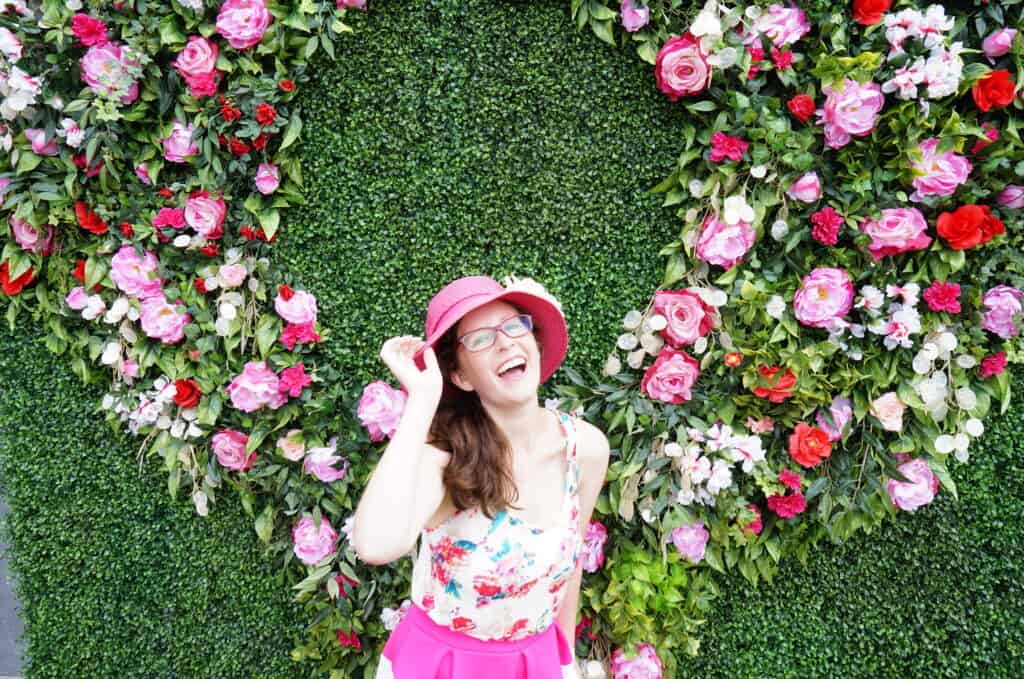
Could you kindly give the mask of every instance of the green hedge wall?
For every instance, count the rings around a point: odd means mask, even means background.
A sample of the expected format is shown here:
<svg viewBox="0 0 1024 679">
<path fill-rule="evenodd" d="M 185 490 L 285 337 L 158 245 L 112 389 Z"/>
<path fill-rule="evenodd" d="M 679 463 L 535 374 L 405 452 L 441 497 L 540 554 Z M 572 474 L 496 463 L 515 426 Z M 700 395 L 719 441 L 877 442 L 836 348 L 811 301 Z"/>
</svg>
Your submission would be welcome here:
<svg viewBox="0 0 1024 679">
<path fill-rule="evenodd" d="M 564 301 L 572 336 L 567 363 L 587 373 L 599 369 L 627 310 L 645 301 L 661 276 L 660 248 L 678 228 L 670 210 L 644 191 L 671 171 L 681 113 L 654 90 L 652 71 L 629 50 L 616 51 L 570 25 L 568 3 L 495 0 L 411 2 L 382 2 L 351 21 L 357 33 L 342 45 L 336 62 L 319 62 L 316 79 L 302 94 L 307 205 L 288 215 L 273 257 L 319 297 L 322 323 L 332 332 L 319 358 L 358 384 L 387 375 L 376 354 L 387 336 L 422 332 L 422 313 L 431 294 L 452 277 L 473 273 L 530 275 L 543 282 Z M 23 319 L 17 333 L 0 335 L 0 479 L 11 507 L 9 556 L 25 611 L 29 677 L 60 676 L 305 676 L 312 671 L 292 664 L 287 653 L 303 631 L 304 616 L 272 569 L 234 496 L 224 495 L 206 520 L 169 499 L 155 459 L 138 471 L 134 439 L 117 443 L 94 410 L 103 390 L 82 385 L 37 342 L 38 328 Z M 740 580 L 729 580 L 704 637 L 704 656 L 681 663 L 697 676 L 883 676 L 1019 674 L 1022 652 L 1021 542 L 1016 533 L 1022 515 L 1021 416 L 1004 418 L 956 477 L 963 493 L 842 548 L 825 548 L 805 566 L 790 563 L 773 586 L 752 590 Z"/>
</svg>

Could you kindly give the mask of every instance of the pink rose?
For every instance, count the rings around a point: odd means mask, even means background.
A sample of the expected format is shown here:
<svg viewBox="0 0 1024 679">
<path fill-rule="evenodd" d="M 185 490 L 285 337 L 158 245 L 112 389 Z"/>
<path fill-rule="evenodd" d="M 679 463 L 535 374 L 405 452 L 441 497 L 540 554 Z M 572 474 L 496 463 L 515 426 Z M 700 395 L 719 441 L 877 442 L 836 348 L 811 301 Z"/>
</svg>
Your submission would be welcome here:
<svg viewBox="0 0 1024 679">
<path fill-rule="evenodd" d="M 607 530 L 603 523 L 592 518 L 585 534 L 581 551 L 582 565 L 582 570 L 593 573 L 601 569 L 605 561 L 604 546 L 607 539 Z"/>
<path fill-rule="evenodd" d="M 650 643 L 642 643 L 637 646 L 637 654 L 631 659 L 627 659 L 622 648 L 616 648 L 611 657 L 611 667 L 613 674 L 613 679 L 662 679 L 664 669 L 655 649 Z"/>
<path fill-rule="evenodd" d="M 1009 52 L 1017 32 L 1014 28 L 1002 28 L 993 32 L 984 39 L 982 44 L 982 48 L 986 56 L 990 62 L 999 57 L 1003 56 Z"/>
<path fill-rule="evenodd" d="M 315 297 L 306 291 L 292 291 L 289 299 L 285 299 L 284 295 L 279 293 L 275 299 L 274 305 L 276 311 L 281 318 L 290 323 L 300 325 L 314 323 L 317 317 L 317 305 Z"/>
<path fill-rule="evenodd" d="M 244 281 L 249 272 L 244 264 L 226 264 L 219 267 L 217 275 L 217 280 L 223 288 L 232 288 L 239 287 Z"/>
<path fill-rule="evenodd" d="M 818 428 L 824 431 L 828 436 L 829 440 L 833 442 L 841 440 L 847 426 L 852 419 L 852 402 L 849 398 L 841 397 L 835 397 L 829 407 L 827 412 L 831 418 L 831 424 L 822 412 L 818 413 L 816 417 Z"/>
<path fill-rule="evenodd" d="M 881 219 L 865 221 L 861 225 L 861 230 L 873 239 L 867 248 L 875 261 L 887 256 L 925 249 L 931 244 L 932 238 L 927 235 L 927 223 L 922 213 L 915 208 L 893 208 L 882 210 Z"/>
<path fill-rule="evenodd" d="M 845 79 L 842 91 L 827 87 L 822 88 L 827 97 L 822 109 L 817 109 L 818 123 L 824 126 L 826 145 L 831 148 L 838 149 L 848 144 L 854 136 L 867 136 L 873 129 L 878 115 L 884 105 L 884 96 L 879 85 L 873 82 L 862 85 L 851 79 Z"/>
<path fill-rule="evenodd" d="M 812 171 L 804 174 L 797 181 L 792 184 L 786 192 L 787 196 L 796 200 L 807 203 L 812 203 L 818 201 L 822 195 L 822 187 L 817 173 Z"/>
<path fill-rule="evenodd" d="M 744 43 L 749 44 L 757 42 L 759 33 L 767 36 L 777 48 L 794 43 L 810 31 L 810 25 L 803 10 L 798 7 L 790 7 L 780 4 L 773 4 L 752 23 L 751 31 L 744 39 Z"/>
<path fill-rule="evenodd" d="M 395 389 L 383 381 L 379 380 L 366 384 L 357 407 L 357 416 L 369 432 L 371 441 L 377 442 L 394 435 L 401 420 L 407 400 L 407 395 L 403 390 Z"/>
<path fill-rule="evenodd" d="M 300 520 L 292 529 L 293 549 L 296 556 L 302 563 L 311 566 L 317 564 L 337 551 L 338 535 L 325 517 L 321 517 L 319 530 L 312 515 L 306 514 Z"/>
<path fill-rule="evenodd" d="M 853 283 L 846 271 L 840 268 L 821 267 L 813 270 L 802 279 L 801 288 L 796 291 L 793 301 L 794 313 L 798 321 L 806 326 L 826 328 L 832 326 L 834 322 L 841 319 L 851 308 L 854 295 Z"/>
<path fill-rule="evenodd" d="M 982 303 L 986 308 L 983 316 L 982 327 L 1003 339 L 1009 339 L 1019 334 L 1020 328 L 1014 319 L 1022 310 L 1022 298 L 1024 294 L 1021 290 L 1005 285 L 999 285 L 987 291 L 982 298 Z"/>
<path fill-rule="evenodd" d="M 141 182 L 146 185 L 152 185 L 152 180 L 149 174 L 148 164 L 144 162 L 136 165 L 135 168 L 135 173 Z"/>
<path fill-rule="evenodd" d="M 1017 209 L 1024 207 L 1024 186 L 1011 184 L 1006 186 L 996 197 L 997 203 L 1004 208 Z"/>
<path fill-rule="evenodd" d="M 151 251 L 145 251 L 144 256 L 140 258 L 132 245 L 124 244 L 111 259 L 110 276 L 117 288 L 128 295 L 141 300 L 153 297 L 163 298 L 162 286 L 163 282 L 157 275 L 159 263 L 155 254 Z"/>
<path fill-rule="evenodd" d="M 645 372 L 641 382 L 641 390 L 649 397 L 666 403 L 679 404 L 688 401 L 692 398 L 692 388 L 699 376 L 700 370 L 697 361 L 685 351 L 674 349 L 666 345 L 661 350 L 655 361 Z"/>
<path fill-rule="evenodd" d="M 275 165 L 268 163 L 261 163 L 258 167 L 255 179 L 255 184 L 257 189 L 261 194 L 266 195 L 274 193 L 277 189 L 280 183 L 279 169 Z"/>
<path fill-rule="evenodd" d="M 703 261 L 729 269 L 741 260 L 754 244 L 756 233 L 751 224 L 740 220 L 736 225 L 730 225 L 714 216 L 708 215 L 703 222 L 702 229 L 696 245 L 696 256 Z"/>
<path fill-rule="evenodd" d="M 216 74 L 216 65 L 218 54 L 218 47 L 215 43 L 201 36 L 189 36 L 189 41 L 185 48 L 180 52 L 173 63 L 176 69 L 188 85 L 194 97 L 215 94 L 217 81 Z"/>
<path fill-rule="evenodd" d="M 711 69 L 707 61 L 707 55 L 702 51 L 699 40 L 688 32 L 671 38 L 659 50 L 656 60 L 655 71 L 656 83 L 659 90 L 666 94 L 671 101 L 676 101 L 681 97 L 699 93 L 708 87 L 711 77 Z"/>
<path fill-rule="evenodd" d="M 307 451 L 303 466 L 304 471 L 314 476 L 319 480 L 325 483 L 330 483 L 345 478 L 350 462 L 342 456 L 335 455 L 337 441 L 337 437 L 333 437 L 326 447 L 312 448 Z M 338 469 L 334 465 L 339 462 L 343 462 L 342 468 Z"/>
<path fill-rule="evenodd" d="M 649 8 L 645 6 L 643 7 L 636 7 L 631 0 L 622 0 L 620 5 L 621 21 L 624 30 L 628 32 L 636 32 L 648 24 L 649 20 Z"/>
<path fill-rule="evenodd" d="M 897 470 L 909 481 L 903 482 L 892 480 L 887 481 L 886 489 L 895 506 L 904 511 L 913 511 L 932 502 L 938 491 L 939 481 L 925 460 L 921 458 L 916 458 L 900 465 Z"/>
<path fill-rule="evenodd" d="M 921 160 L 910 163 L 914 177 L 912 184 L 915 190 L 910 199 L 918 203 L 926 196 L 951 196 L 961 184 L 965 183 L 972 169 L 972 164 L 968 159 L 951 151 L 939 154 L 935 152 L 941 140 L 934 137 L 920 143 L 917 147 L 921 154 Z"/>
<path fill-rule="evenodd" d="M 211 442 L 211 448 L 216 455 L 219 464 L 227 469 L 235 471 L 246 471 L 252 467 L 257 456 L 256 450 L 246 453 L 246 448 L 248 441 L 248 436 L 239 431 L 224 429 L 213 435 Z"/>
<path fill-rule="evenodd" d="M 209 240 L 219 239 L 223 234 L 223 224 L 226 214 L 226 203 L 221 197 L 213 198 L 208 191 L 192 191 L 185 203 L 184 214 L 186 223 L 199 234 Z"/>
<path fill-rule="evenodd" d="M 134 55 L 128 47 L 115 41 L 91 46 L 80 60 L 82 78 L 94 93 L 102 97 L 119 100 L 122 105 L 132 104 L 138 96 L 139 87 L 134 75 L 141 67 L 138 57 Z"/>
<path fill-rule="evenodd" d="M 671 531 L 671 540 L 682 557 L 695 564 L 703 560 L 707 543 L 710 536 L 701 520 L 693 524 L 678 527 Z"/>
<path fill-rule="evenodd" d="M 278 438 L 276 445 L 277 452 L 290 461 L 298 461 L 302 460 L 305 454 L 305 445 L 302 429 L 292 429 L 287 432 L 285 436 Z"/>
<path fill-rule="evenodd" d="M 148 337 L 161 340 L 164 344 L 175 344 L 184 338 L 184 329 L 190 320 L 189 314 L 169 304 L 162 294 L 158 296 L 153 296 L 142 300 L 140 317 L 142 329 Z"/>
<path fill-rule="evenodd" d="M 87 294 L 82 286 L 77 286 L 71 289 L 65 298 L 65 301 L 71 309 L 78 311 L 83 309 L 89 304 L 89 295 Z"/>
<path fill-rule="evenodd" d="M 58 155 L 59 151 L 56 137 L 51 138 L 48 142 L 46 139 L 45 129 L 41 128 L 26 128 L 24 131 L 26 138 L 30 141 L 33 152 L 38 155 L 53 156 Z"/>
<path fill-rule="evenodd" d="M 264 361 L 248 361 L 242 372 L 233 379 L 227 388 L 232 404 L 236 408 L 245 412 L 253 412 L 265 406 L 275 409 L 287 402 L 287 396 L 279 392 L 279 378 L 273 371 L 269 369 Z"/>
<path fill-rule="evenodd" d="M 169 136 L 161 139 L 164 151 L 164 158 L 170 162 L 185 163 L 188 157 L 196 154 L 199 150 L 197 145 L 193 143 L 192 138 L 195 128 L 191 122 L 186 127 L 181 121 L 176 119 L 173 124 L 172 130 Z"/>
<path fill-rule="evenodd" d="M 366 0 L 336 0 L 336 8 L 340 9 L 344 8 L 365 10 L 366 6 Z"/>
<path fill-rule="evenodd" d="M 665 317 L 668 325 L 659 333 L 673 346 L 678 347 L 692 344 L 709 333 L 712 327 L 714 310 L 709 306 L 696 294 L 688 290 L 678 290 L 674 291 L 660 291 L 655 294 L 653 306 L 655 312 Z"/>
<path fill-rule="evenodd" d="M 272 20 L 264 0 L 226 0 L 221 6 L 216 21 L 216 28 L 219 33 L 226 38 L 231 46 L 239 50 L 247 49 L 259 43 Z"/>
<path fill-rule="evenodd" d="M 903 415 L 906 407 L 895 392 L 888 392 L 871 401 L 871 412 L 881 423 L 883 429 L 893 432 L 901 432 L 903 428 Z"/>
<path fill-rule="evenodd" d="M 12 234 L 19 246 L 25 251 L 44 256 L 48 256 L 55 250 L 54 237 L 54 229 L 51 225 L 46 226 L 45 238 L 41 236 L 40 231 L 24 220 L 17 217 L 12 213 L 9 218 Z"/>
</svg>

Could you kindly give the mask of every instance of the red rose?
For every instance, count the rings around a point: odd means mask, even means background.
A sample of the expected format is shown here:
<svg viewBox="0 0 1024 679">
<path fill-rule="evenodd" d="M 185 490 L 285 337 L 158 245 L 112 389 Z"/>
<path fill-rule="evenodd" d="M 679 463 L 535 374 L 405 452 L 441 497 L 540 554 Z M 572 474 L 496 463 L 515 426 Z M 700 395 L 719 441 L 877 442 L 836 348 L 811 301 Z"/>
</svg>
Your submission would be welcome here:
<svg viewBox="0 0 1024 679">
<path fill-rule="evenodd" d="M 207 292 L 205 281 L 202 277 L 196 277 L 193 281 L 194 288 L 202 294 L 206 294 Z"/>
<path fill-rule="evenodd" d="M 173 198 L 173 193 L 168 187 L 163 187 L 156 192 L 165 199 L 169 199 Z"/>
<path fill-rule="evenodd" d="M 273 106 L 267 103 L 260 103 L 255 110 L 255 118 L 258 123 L 264 126 L 268 126 L 274 123 L 276 119 L 277 113 Z"/>
<path fill-rule="evenodd" d="M 953 212 L 943 212 L 938 218 L 936 225 L 939 236 L 946 240 L 951 248 L 955 250 L 964 250 L 989 242 L 992 238 L 1005 232 L 1005 227 L 1002 221 L 992 215 L 988 206 L 980 205 L 965 205 L 958 208 Z"/>
<path fill-rule="evenodd" d="M 865 26 L 870 26 L 879 23 L 882 19 L 884 14 L 891 8 L 892 0 L 854 0 L 853 7 L 852 18 L 858 23 Z"/>
<path fill-rule="evenodd" d="M 279 81 L 279 85 L 282 90 L 286 92 L 290 92 L 295 91 L 296 87 L 293 81 L 289 79 L 283 79 Z"/>
<path fill-rule="evenodd" d="M 221 104 L 221 114 L 225 121 L 230 122 L 236 121 L 242 117 L 242 111 L 225 102 Z"/>
<path fill-rule="evenodd" d="M 134 236 L 133 225 L 129 222 L 119 222 L 119 228 L 123 236 L 127 238 L 131 238 Z"/>
<path fill-rule="evenodd" d="M 802 422 L 797 424 L 789 439 L 789 454 L 801 466 L 810 468 L 818 465 L 831 454 L 831 443 L 826 432 Z"/>
<path fill-rule="evenodd" d="M 209 257 L 215 257 L 219 255 L 218 247 L 216 243 L 210 243 L 198 249 L 201 253 Z"/>
<path fill-rule="evenodd" d="M 261 150 L 265 148 L 267 144 L 268 138 L 266 134 L 261 132 L 256 138 L 252 140 L 252 147 L 257 150 Z"/>
<path fill-rule="evenodd" d="M 351 632 L 347 634 L 341 630 L 337 630 L 337 635 L 338 643 L 343 646 L 349 646 L 357 650 L 361 650 L 361 643 L 356 634 L 355 630 L 351 630 Z"/>
<path fill-rule="evenodd" d="M 807 122 L 809 118 L 815 114 L 816 106 L 813 98 L 806 94 L 800 94 L 793 97 L 787 101 L 787 107 L 793 116 L 803 122 Z"/>
<path fill-rule="evenodd" d="M 11 279 L 10 276 L 9 262 L 5 261 L 0 266 L 0 287 L 6 295 L 13 296 L 19 294 L 22 290 L 34 280 L 34 272 L 31 266 L 26 271 L 16 278 Z"/>
<path fill-rule="evenodd" d="M 974 101 L 980 110 L 986 112 L 994 108 L 1002 108 L 1008 106 L 1013 100 L 1016 93 L 1015 84 L 1011 78 L 1009 71 L 1002 69 L 990 71 L 990 72 L 977 81 L 972 90 Z"/>
<path fill-rule="evenodd" d="M 283 300 L 287 302 L 291 299 L 295 292 L 286 284 L 279 284 L 279 293 Z"/>
<path fill-rule="evenodd" d="M 792 518 L 806 510 L 807 505 L 806 500 L 803 494 L 798 491 L 789 495 L 772 495 L 767 497 L 767 505 L 770 510 L 777 514 L 780 518 L 787 519 Z"/>
<path fill-rule="evenodd" d="M 237 138 L 232 138 L 230 142 L 230 149 L 233 154 L 237 156 L 242 156 L 250 151 L 250 147 L 246 144 Z"/>
<path fill-rule="evenodd" d="M 97 235 L 107 234 L 108 224 L 103 220 L 82 201 L 78 200 L 75 205 L 75 210 L 79 225 L 85 230 Z"/>
<path fill-rule="evenodd" d="M 781 370 L 781 366 L 769 366 L 760 365 L 758 369 L 768 386 L 758 386 L 753 389 L 754 394 L 761 398 L 767 398 L 773 403 L 781 403 L 786 399 L 792 396 L 792 390 L 796 383 L 797 379 L 794 373 L 788 367 L 782 376 L 776 377 L 777 373 Z"/>
<path fill-rule="evenodd" d="M 175 395 L 173 399 L 176 404 L 183 408 L 192 408 L 198 404 L 202 393 L 197 382 L 192 379 L 179 379 L 175 381 Z"/>
<path fill-rule="evenodd" d="M 72 277 L 79 281 L 84 285 L 85 281 L 85 272 L 86 260 L 82 259 L 78 259 L 76 262 L 76 269 L 71 273 Z M 97 292 L 101 290 L 101 285 L 97 283 L 94 284 L 92 289 Z"/>
</svg>

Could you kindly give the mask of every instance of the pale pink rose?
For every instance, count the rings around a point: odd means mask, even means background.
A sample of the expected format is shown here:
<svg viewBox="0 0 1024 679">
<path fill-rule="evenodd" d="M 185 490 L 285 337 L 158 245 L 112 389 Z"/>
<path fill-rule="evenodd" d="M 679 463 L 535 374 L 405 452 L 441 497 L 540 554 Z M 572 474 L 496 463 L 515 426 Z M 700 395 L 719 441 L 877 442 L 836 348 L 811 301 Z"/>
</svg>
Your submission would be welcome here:
<svg viewBox="0 0 1024 679">
<path fill-rule="evenodd" d="M 271 22 L 272 17 L 268 11 L 264 0 L 226 0 L 221 6 L 216 21 L 216 28 L 219 33 L 226 38 L 231 46 L 239 50 L 247 49 L 259 43 Z"/>
<path fill-rule="evenodd" d="M 230 470 L 237 471 L 246 471 L 252 467 L 257 456 L 256 450 L 246 453 L 246 446 L 248 442 L 248 436 L 241 432 L 229 429 L 224 429 L 215 434 L 211 439 L 211 448 L 214 452 L 220 465 Z"/>
<path fill-rule="evenodd" d="M 698 521 L 692 524 L 678 527 L 671 531 L 671 540 L 682 557 L 694 564 L 698 563 L 704 558 L 706 546 L 710 536 L 702 521 Z"/>
<path fill-rule="evenodd" d="M 819 200 L 822 195 L 822 187 L 817 173 L 812 171 L 806 173 L 790 186 L 786 193 L 791 198 L 807 203 L 813 203 Z"/>
<path fill-rule="evenodd" d="M 236 408 L 245 412 L 253 412 L 269 405 L 273 410 L 279 407 L 287 400 L 287 395 L 279 394 L 279 377 L 262 361 L 248 361 L 242 372 L 233 379 L 227 388 L 232 404 Z"/>
<path fill-rule="evenodd" d="M 1017 209 L 1024 207 L 1024 185 L 1006 185 L 1006 187 L 997 195 L 996 200 L 999 205 L 1006 208 Z"/>
<path fill-rule="evenodd" d="M 642 643 L 637 645 L 637 654 L 631 659 L 627 659 L 625 654 L 621 648 L 616 648 L 611 657 L 611 667 L 613 674 L 613 679 L 662 679 L 664 669 L 655 649 L 650 643 Z"/>
<path fill-rule="evenodd" d="M 149 174 L 148 164 L 144 162 L 136 165 L 135 168 L 135 173 L 141 182 L 146 185 L 152 185 L 152 180 Z"/>
<path fill-rule="evenodd" d="M 917 458 L 901 464 L 898 468 L 901 475 L 908 479 L 907 483 L 892 479 L 887 482 L 886 489 L 895 506 L 904 511 L 914 511 L 923 506 L 930 504 L 936 496 L 939 486 L 939 481 L 924 458 Z"/>
<path fill-rule="evenodd" d="M 708 215 L 703 222 L 701 232 L 696 245 L 696 256 L 703 261 L 729 269 L 741 260 L 754 244 L 756 236 L 756 232 L 750 223 L 741 221 L 734 225 L 730 225 L 714 216 Z"/>
<path fill-rule="evenodd" d="M 175 344 L 184 338 L 184 329 L 190 320 L 189 314 L 169 304 L 162 294 L 144 299 L 141 303 L 140 319 L 142 328 L 148 337 L 161 340 L 164 344 Z"/>
<path fill-rule="evenodd" d="M 290 299 L 286 299 L 279 293 L 275 298 L 274 306 L 277 313 L 286 321 L 293 324 L 304 324 L 315 323 L 317 316 L 317 305 L 315 297 L 306 291 L 292 291 Z"/>
<path fill-rule="evenodd" d="M 212 197 L 208 191 L 193 191 L 188 197 L 184 210 L 185 222 L 200 235 L 209 240 L 219 239 L 223 234 L 223 224 L 226 214 L 226 203 L 221 197 Z"/>
<path fill-rule="evenodd" d="M 641 391 L 649 397 L 666 403 L 680 404 L 692 399 L 692 388 L 700 374 L 699 365 L 695 359 L 684 351 L 665 345 L 661 350 L 654 363 L 647 368 L 641 381 Z"/>
<path fill-rule="evenodd" d="M 813 270 L 802 279 L 801 288 L 795 292 L 793 302 L 794 314 L 799 322 L 807 326 L 827 328 L 840 319 L 851 309 L 854 295 L 853 283 L 848 273 L 840 268 L 820 267 Z"/>
<path fill-rule="evenodd" d="M 131 359 L 125 359 L 120 364 L 119 371 L 122 377 L 129 383 L 137 377 L 138 377 L 140 367 L 138 363 Z"/>
<path fill-rule="evenodd" d="M 245 264 L 226 264 L 219 267 L 217 277 L 219 284 L 224 288 L 232 288 L 239 287 L 244 281 L 248 273 Z"/>
<path fill-rule="evenodd" d="M 983 318 L 982 327 L 1004 339 L 1010 339 L 1020 333 L 1020 326 L 1014 321 L 1015 317 L 1022 313 L 1022 298 L 1024 294 L 1020 289 L 1005 285 L 1000 285 L 988 290 L 982 298 L 982 303 L 986 308 Z"/>
<path fill-rule="evenodd" d="M 46 136 L 45 129 L 41 128 L 26 128 L 24 131 L 26 138 L 30 141 L 33 152 L 39 155 L 54 156 L 59 154 L 59 151 L 56 136 L 47 141 Z"/>
<path fill-rule="evenodd" d="M 659 90 L 666 94 L 671 101 L 676 101 L 681 97 L 699 93 L 706 89 L 711 80 L 711 68 L 707 61 L 707 55 L 703 52 L 699 40 L 688 32 L 671 38 L 661 47 L 657 55 L 655 68 L 656 84 Z"/>
<path fill-rule="evenodd" d="M 824 126 L 826 145 L 831 148 L 838 149 L 848 144 L 854 136 L 866 136 L 873 130 L 878 115 L 884 105 L 884 96 L 879 85 L 873 82 L 863 85 L 851 79 L 845 79 L 842 91 L 826 86 L 822 90 L 826 97 L 823 108 L 817 110 L 818 124 Z"/>
<path fill-rule="evenodd" d="M 337 440 L 336 436 L 329 441 L 328 446 L 308 449 L 303 466 L 304 471 L 314 476 L 319 480 L 325 483 L 330 483 L 342 479 L 346 476 L 349 466 L 349 461 L 342 456 L 335 455 Z M 334 467 L 337 462 L 343 462 L 341 468 Z"/>
<path fill-rule="evenodd" d="M 402 416 L 407 400 L 407 395 L 403 390 L 395 389 L 383 381 L 379 380 L 366 384 L 357 407 L 357 416 L 369 432 L 371 441 L 377 442 L 394 435 Z"/>
<path fill-rule="evenodd" d="M 599 521 L 591 519 L 584 537 L 580 555 L 583 570 L 592 573 L 601 569 L 605 561 L 604 546 L 607 539 L 607 528 Z"/>
<path fill-rule="evenodd" d="M 982 48 L 986 56 L 991 61 L 1006 54 L 1010 51 L 1013 41 L 1017 33 L 1016 29 L 1008 28 L 1002 28 L 993 32 L 985 38 L 982 44 Z"/>
<path fill-rule="evenodd" d="M 111 259 L 110 276 L 115 285 L 123 292 L 140 300 L 152 297 L 163 297 L 162 288 L 163 282 L 157 275 L 159 263 L 155 254 L 151 251 L 145 251 L 144 256 L 140 258 L 132 245 L 124 244 Z"/>
<path fill-rule="evenodd" d="M 192 139 L 195 128 L 193 124 L 184 125 L 181 121 L 176 119 L 173 124 L 172 130 L 169 136 L 161 139 L 164 151 L 164 158 L 171 162 L 183 163 L 187 162 L 187 158 L 198 153 L 199 149 Z"/>
<path fill-rule="evenodd" d="M 903 428 L 903 415 L 906 407 L 895 392 L 888 392 L 871 401 L 871 413 L 881 422 L 883 429 L 893 432 L 901 432 Z"/>
<path fill-rule="evenodd" d="M 796 6 L 790 7 L 777 3 L 770 6 L 753 22 L 752 30 L 744 39 L 744 44 L 750 44 L 758 41 L 758 34 L 762 34 L 768 37 L 777 49 L 795 42 L 810 31 L 810 25 L 803 10 Z"/>
<path fill-rule="evenodd" d="M 4 177 L 0 177 L 0 203 L 7 192 L 7 191 L 12 181 L 11 179 Z"/>
<path fill-rule="evenodd" d="M 80 61 L 82 78 L 95 94 L 111 99 L 117 99 L 124 105 L 131 104 L 138 97 L 139 86 L 132 72 L 137 70 L 141 67 L 138 59 L 127 46 L 116 42 L 109 42 L 90 47 Z"/>
<path fill-rule="evenodd" d="M 55 250 L 54 237 L 54 227 L 46 225 L 46 237 L 41 237 L 40 231 L 24 220 L 17 217 L 12 213 L 9 218 L 12 233 L 17 243 L 25 251 L 47 256 Z"/>
<path fill-rule="evenodd" d="M 266 195 L 272 194 L 279 187 L 280 181 L 279 170 L 277 166 L 269 163 L 261 163 L 258 167 L 255 179 L 255 184 L 257 189 L 261 194 Z"/>
<path fill-rule="evenodd" d="M 0 27 L 0 51 L 7 56 L 7 58 L 12 64 L 17 62 L 22 57 L 23 44 L 12 31 L 5 27 Z"/>
<path fill-rule="evenodd" d="M 875 261 L 887 256 L 926 249 L 933 240 L 927 233 L 928 226 L 923 214 L 915 208 L 882 209 L 881 219 L 866 221 L 860 225 L 861 230 L 873 239 L 867 248 Z"/>
<path fill-rule="evenodd" d="M 921 160 L 912 162 L 911 167 L 914 177 L 913 181 L 914 193 L 909 197 L 917 203 L 927 196 L 951 196 L 959 186 L 966 182 L 972 169 L 972 164 L 968 159 L 951 151 L 936 153 L 940 140 L 932 137 L 917 145 L 921 155 Z"/>
<path fill-rule="evenodd" d="M 336 8 L 339 9 L 345 8 L 354 9 L 365 10 L 366 6 L 366 0 L 336 0 Z"/>
<path fill-rule="evenodd" d="M 278 452 L 287 459 L 293 461 L 301 461 L 305 455 L 305 445 L 302 429 L 292 429 L 287 432 L 285 436 L 278 438 L 276 446 Z"/>
<path fill-rule="evenodd" d="M 215 71 L 218 54 L 218 47 L 215 43 L 199 35 L 194 35 L 189 37 L 187 45 L 177 56 L 173 63 L 174 67 L 187 82 L 191 79 Z"/>
<path fill-rule="evenodd" d="M 296 556 L 301 562 L 309 566 L 316 565 L 329 556 L 336 553 L 339 536 L 330 524 L 326 517 L 321 517 L 319 530 L 312 515 L 306 514 L 300 520 L 292 529 L 293 549 Z"/>
<path fill-rule="evenodd" d="M 65 298 L 66 302 L 71 309 L 78 311 L 84 309 L 88 304 L 89 295 L 87 294 L 82 286 L 77 286 L 72 288 Z"/>
<path fill-rule="evenodd" d="M 655 294 L 653 305 L 654 311 L 667 319 L 667 326 L 659 333 L 673 346 L 678 347 L 692 344 L 709 333 L 713 325 L 714 311 L 696 294 L 688 290 L 678 290 L 674 291 L 660 291 Z"/>
<path fill-rule="evenodd" d="M 636 32 L 648 24 L 649 20 L 649 8 L 645 6 L 641 7 L 636 7 L 631 0 L 623 0 L 620 4 L 621 22 L 624 30 L 628 32 Z"/>
<path fill-rule="evenodd" d="M 832 419 L 831 424 L 821 411 L 818 413 L 816 418 L 818 426 L 821 430 L 825 431 L 828 436 L 830 441 L 834 442 L 840 440 L 852 418 L 852 402 L 849 398 L 841 397 L 835 397 L 827 410 Z"/>
</svg>

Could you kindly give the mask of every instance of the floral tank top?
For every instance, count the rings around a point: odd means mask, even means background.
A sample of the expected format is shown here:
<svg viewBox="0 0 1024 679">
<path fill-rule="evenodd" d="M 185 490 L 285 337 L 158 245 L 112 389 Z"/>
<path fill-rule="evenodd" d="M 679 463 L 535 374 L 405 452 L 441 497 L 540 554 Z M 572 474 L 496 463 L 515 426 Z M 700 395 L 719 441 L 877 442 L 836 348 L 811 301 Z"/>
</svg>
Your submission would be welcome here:
<svg viewBox="0 0 1024 679">
<path fill-rule="evenodd" d="M 503 510 L 490 519 L 477 507 L 460 510 L 436 528 L 424 528 L 412 578 L 412 599 L 438 624 L 483 640 L 513 641 L 542 632 L 555 621 L 580 555 L 579 494 L 580 473 L 576 453 L 576 421 L 569 414 L 554 409 L 560 421 L 565 439 L 563 454 L 567 462 L 558 521 L 547 529 L 533 526 Z"/>
</svg>

